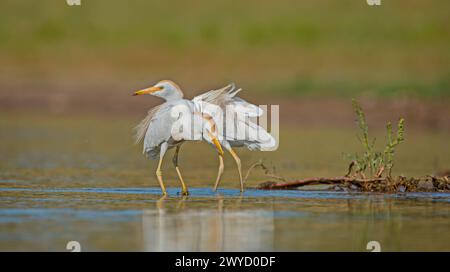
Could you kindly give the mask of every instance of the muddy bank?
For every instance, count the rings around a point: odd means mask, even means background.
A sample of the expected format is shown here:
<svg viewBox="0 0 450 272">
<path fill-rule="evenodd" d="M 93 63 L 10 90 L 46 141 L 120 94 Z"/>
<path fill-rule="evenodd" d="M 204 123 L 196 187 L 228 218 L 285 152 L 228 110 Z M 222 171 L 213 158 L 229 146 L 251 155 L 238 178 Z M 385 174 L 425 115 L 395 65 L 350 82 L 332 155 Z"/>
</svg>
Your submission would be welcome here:
<svg viewBox="0 0 450 272">
<path fill-rule="evenodd" d="M 162 100 L 152 97 L 142 97 L 138 98 L 130 96 L 134 86 L 119 90 L 115 88 L 107 89 L 71 89 L 67 87 L 60 89 L 28 89 L 24 97 L 22 88 L 15 86 L 0 86 L 0 111 L 18 113 L 25 112 L 51 114 L 76 114 L 80 113 L 105 114 L 109 116 L 120 115 L 134 116 L 138 119 L 145 115 L 148 109 L 163 102 Z M 256 104 L 280 105 L 280 119 L 282 123 L 303 126 L 326 125 L 350 127 L 355 124 L 349 121 L 354 119 L 350 98 L 337 97 L 333 98 L 307 97 L 276 97 L 266 95 L 262 96 L 258 93 L 250 91 L 242 92 L 242 97 Z M 374 127 L 384 127 L 387 119 L 394 121 L 401 117 L 408 119 L 408 127 L 444 130 L 450 130 L 450 109 L 448 100 L 430 100 L 406 97 L 390 98 L 360 97 L 359 99 L 368 117 L 368 122 Z M 187 92 L 185 97 L 189 98 L 194 96 L 198 93 Z"/>
</svg>

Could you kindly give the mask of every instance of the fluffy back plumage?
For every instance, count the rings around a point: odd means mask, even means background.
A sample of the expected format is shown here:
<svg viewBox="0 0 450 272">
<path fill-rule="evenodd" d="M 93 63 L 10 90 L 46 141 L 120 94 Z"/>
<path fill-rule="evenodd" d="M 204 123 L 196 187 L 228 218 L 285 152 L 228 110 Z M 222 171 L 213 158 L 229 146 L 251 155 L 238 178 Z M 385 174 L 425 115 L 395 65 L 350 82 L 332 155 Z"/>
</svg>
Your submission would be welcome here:
<svg viewBox="0 0 450 272">
<path fill-rule="evenodd" d="M 143 141 L 144 138 L 153 118 L 158 111 L 160 109 L 161 105 L 159 105 L 149 110 L 147 116 L 134 128 L 135 130 L 135 134 L 134 138 L 135 140 L 135 144 L 138 144 Z"/>
<path fill-rule="evenodd" d="M 237 113 L 252 118 L 261 116 L 263 114 L 263 110 L 259 107 L 246 101 L 236 95 L 243 89 L 236 88 L 234 84 L 230 84 L 218 90 L 212 90 L 197 96 L 192 100 L 194 103 L 196 111 L 209 114 L 214 117 L 215 107 L 207 107 L 207 104 L 212 104 L 219 107 L 224 111 L 226 111 L 226 122 L 234 122 L 234 115 L 229 116 L 228 113 Z M 244 145 L 253 150 L 270 150 L 276 146 L 276 140 L 262 127 L 248 118 L 237 120 L 237 122 L 245 127 L 245 131 L 237 131 L 232 135 L 224 135 L 232 146 L 240 146 Z M 245 139 L 247 134 L 252 136 L 252 137 Z"/>
<path fill-rule="evenodd" d="M 236 94 L 242 90 L 243 89 L 236 89 L 234 83 L 232 83 L 220 89 L 214 90 L 212 90 L 197 96 L 192 99 L 192 101 L 197 102 L 204 102 L 214 104 L 219 106 L 222 107 L 224 106 L 234 98 Z"/>
</svg>

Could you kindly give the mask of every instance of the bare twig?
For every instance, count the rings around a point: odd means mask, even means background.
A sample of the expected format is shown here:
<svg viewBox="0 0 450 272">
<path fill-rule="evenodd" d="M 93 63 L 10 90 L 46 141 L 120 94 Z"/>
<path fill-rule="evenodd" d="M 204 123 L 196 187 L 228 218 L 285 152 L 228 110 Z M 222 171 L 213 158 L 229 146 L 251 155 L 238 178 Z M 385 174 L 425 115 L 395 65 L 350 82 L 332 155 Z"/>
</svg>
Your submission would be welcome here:
<svg viewBox="0 0 450 272">
<path fill-rule="evenodd" d="M 257 167 L 261 167 L 264 171 L 264 174 L 270 178 L 271 178 L 278 180 L 285 181 L 287 180 L 283 177 L 279 176 L 274 173 L 276 171 L 273 169 L 271 170 L 264 164 L 262 159 L 261 159 L 250 166 L 245 176 L 244 181 L 245 182 L 246 182 L 252 170 Z"/>
<path fill-rule="evenodd" d="M 349 165 L 347 175 L 346 173 L 345 177 L 350 177 L 351 174 L 354 166 L 356 165 L 356 161 L 353 160 Z"/>
<path fill-rule="evenodd" d="M 247 172 L 244 179 L 244 183 L 246 182 L 248 178 L 250 173 L 255 167 L 260 166 L 263 164 L 262 160 L 260 160 L 256 162 L 251 165 L 247 171 Z"/>
</svg>

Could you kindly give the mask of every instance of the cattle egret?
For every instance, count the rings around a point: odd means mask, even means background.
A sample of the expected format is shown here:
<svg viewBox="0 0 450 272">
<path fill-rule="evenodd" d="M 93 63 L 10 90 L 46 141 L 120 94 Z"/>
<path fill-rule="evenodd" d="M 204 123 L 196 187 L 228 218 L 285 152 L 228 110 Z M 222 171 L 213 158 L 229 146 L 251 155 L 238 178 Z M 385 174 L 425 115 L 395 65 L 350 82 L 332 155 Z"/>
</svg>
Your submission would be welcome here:
<svg viewBox="0 0 450 272">
<path fill-rule="evenodd" d="M 165 154 L 170 148 L 175 148 L 173 162 L 182 187 L 182 195 L 188 195 L 188 189 L 182 177 L 178 164 L 178 157 L 181 145 L 187 141 L 205 141 L 212 145 L 218 153 L 219 159 L 219 168 L 214 188 L 214 192 L 219 185 L 224 168 L 223 158 L 224 154 L 223 149 L 227 150 L 236 162 L 240 183 L 240 191 L 243 192 L 244 188 L 242 177 L 241 160 L 232 148 L 244 146 L 251 150 L 272 150 L 276 145 L 276 141 L 265 129 L 250 121 L 248 117 L 257 117 L 262 115 L 262 109 L 236 96 L 241 89 L 235 89 L 234 83 L 220 89 L 210 91 L 195 97 L 191 100 L 183 99 L 183 93 L 178 85 L 169 80 L 164 80 L 151 87 L 134 92 L 133 95 L 142 95 L 146 94 L 156 96 L 164 99 L 165 103 L 150 109 L 146 117 L 136 127 L 136 133 L 135 137 L 136 143 L 143 141 L 143 154 L 152 159 L 159 159 L 156 174 L 163 195 L 167 195 L 162 176 L 161 168 Z"/>
</svg>

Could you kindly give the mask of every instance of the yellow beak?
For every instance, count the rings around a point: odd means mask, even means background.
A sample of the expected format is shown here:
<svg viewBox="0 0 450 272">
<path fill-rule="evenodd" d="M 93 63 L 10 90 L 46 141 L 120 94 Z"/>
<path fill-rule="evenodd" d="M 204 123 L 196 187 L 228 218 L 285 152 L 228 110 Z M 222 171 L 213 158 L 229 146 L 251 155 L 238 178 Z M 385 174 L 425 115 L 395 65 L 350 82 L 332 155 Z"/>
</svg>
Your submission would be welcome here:
<svg viewBox="0 0 450 272">
<path fill-rule="evenodd" d="M 134 96 L 146 94 L 150 94 L 155 92 L 158 91 L 162 90 L 162 87 L 158 87 L 155 86 L 148 88 L 134 92 L 132 95 Z"/>
</svg>

